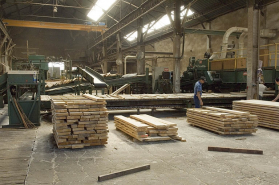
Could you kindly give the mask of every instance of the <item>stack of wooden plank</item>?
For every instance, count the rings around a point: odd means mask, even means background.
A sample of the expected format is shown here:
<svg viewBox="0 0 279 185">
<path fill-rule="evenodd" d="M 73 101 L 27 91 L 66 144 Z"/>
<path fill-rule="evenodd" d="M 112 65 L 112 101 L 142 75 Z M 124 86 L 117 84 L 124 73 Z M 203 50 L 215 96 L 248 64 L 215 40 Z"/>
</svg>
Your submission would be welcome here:
<svg viewBox="0 0 279 185">
<path fill-rule="evenodd" d="M 114 119 L 115 124 L 116 128 L 139 140 L 143 140 L 143 139 L 148 137 L 148 135 L 146 133 L 146 131 L 148 127 L 149 126 L 133 119 L 122 116 L 115 116 Z"/>
<path fill-rule="evenodd" d="M 61 96 L 52 96 L 51 99 L 52 113 L 53 129 L 54 137 L 56 141 L 58 148 L 82 148 L 86 146 L 90 146 L 101 145 L 107 144 L 108 134 L 107 136 L 108 130 L 107 124 L 108 120 L 108 115 L 106 107 L 106 103 L 103 99 L 93 100 L 87 98 L 82 96 L 66 95 Z"/>
<path fill-rule="evenodd" d="M 141 115 L 132 115 L 128 118 L 123 116 L 116 116 L 114 117 L 115 123 L 116 128 L 122 131 L 136 139 L 140 141 L 153 141 L 170 140 L 175 139 L 173 140 L 187 141 L 180 136 L 179 137 L 177 132 L 178 130 L 177 125 L 173 123 L 160 119 L 147 115 L 143 114 Z"/>
<path fill-rule="evenodd" d="M 234 101 L 233 104 L 233 109 L 236 110 L 246 111 L 250 113 L 258 116 L 259 120 L 259 126 L 271 128 L 275 129 L 279 129 L 279 124 L 278 120 L 279 112 L 279 103 L 277 102 L 266 101 L 258 100 L 243 100 L 239 101 Z"/>
<path fill-rule="evenodd" d="M 198 108 L 188 109 L 187 110 L 187 120 L 191 125 L 200 127 L 217 133 L 223 135 L 227 135 L 248 134 L 254 133 L 258 130 L 256 128 L 258 124 L 258 117 L 255 115 L 253 115 L 248 112 L 237 111 L 225 109 L 210 107 L 203 107 L 203 109 Z"/>
</svg>

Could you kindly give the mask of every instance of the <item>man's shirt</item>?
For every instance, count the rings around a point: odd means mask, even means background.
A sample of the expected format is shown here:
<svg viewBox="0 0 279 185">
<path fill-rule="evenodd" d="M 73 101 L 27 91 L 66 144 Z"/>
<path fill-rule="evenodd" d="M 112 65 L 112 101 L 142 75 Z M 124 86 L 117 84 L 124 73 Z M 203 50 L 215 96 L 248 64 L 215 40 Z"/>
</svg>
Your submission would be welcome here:
<svg viewBox="0 0 279 185">
<path fill-rule="evenodd" d="M 202 83 L 201 85 L 200 81 L 198 81 L 195 83 L 194 90 L 194 97 L 196 97 L 198 91 L 199 93 L 200 91 L 200 96 L 202 96 Z"/>
</svg>

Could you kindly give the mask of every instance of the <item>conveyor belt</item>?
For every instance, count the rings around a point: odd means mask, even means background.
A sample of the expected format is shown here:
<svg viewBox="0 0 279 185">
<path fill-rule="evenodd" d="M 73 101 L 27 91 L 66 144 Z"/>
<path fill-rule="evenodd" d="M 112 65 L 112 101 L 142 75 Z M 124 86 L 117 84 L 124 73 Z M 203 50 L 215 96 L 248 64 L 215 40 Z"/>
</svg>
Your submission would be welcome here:
<svg viewBox="0 0 279 185">
<path fill-rule="evenodd" d="M 87 68 L 83 69 L 79 67 L 78 68 L 79 73 L 87 80 L 94 85 L 95 88 L 106 88 L 108 86 L 104 81 L 103 77 L 98 73 L 92 69 L 86 66 L 86 67 Z"/>
<path fill-rule="evenodd" d="M 103 95 L 98 96 L 105 99 L 107 103 L 106 107 L 110 110 L 123 110 L 149 108 L 185 108 L 192 107 L 194 104 L 193 97 L 193 93 L 183 93 L 179 94 L 145 94 L 121 95 L 117 96 Z M 232 105 L 232 101 L 246 99 L 246 95 L 238 95 L 210 93 L 203 93 L 203 101 L 205 105 L 217 107 L 225 107 L 230 108 Z M 45 97 L 46 101 L 48 101 Z M 43 102 L 43 100 L 40 101 Z"/>
<path fill-rule="evenodd" d="M 77 85 L 67 85 L 69 86 L 65 86 L 53 88 L 46 90 L 46 95 L 53 95 L 62 94 L 71 93 L 75 92 L 75 89 Z M 80 87 L 82 88 L 87 87 L 92 85 L 89 83 L 82 83 L 84 84 L 80 84 Z M 81 90 L 83 89 L 79 89 Z"/>
</svg>

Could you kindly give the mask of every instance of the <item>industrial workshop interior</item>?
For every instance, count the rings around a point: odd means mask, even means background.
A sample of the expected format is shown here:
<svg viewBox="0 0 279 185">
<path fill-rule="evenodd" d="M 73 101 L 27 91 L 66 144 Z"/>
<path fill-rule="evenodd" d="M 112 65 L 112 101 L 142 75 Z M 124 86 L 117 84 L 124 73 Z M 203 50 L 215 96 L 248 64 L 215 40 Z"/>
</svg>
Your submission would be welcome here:
<svg viewBox="0 0 279 185">
<path fill-rule="evenodd" d="M 279 179 L 279 0 L 0 0 L 0 184 L 7 185 L 13 184 L 36 185 L 40 184 L 75 185 L 112 184 L 129 185 L 278 185 Z"/>
</svg>

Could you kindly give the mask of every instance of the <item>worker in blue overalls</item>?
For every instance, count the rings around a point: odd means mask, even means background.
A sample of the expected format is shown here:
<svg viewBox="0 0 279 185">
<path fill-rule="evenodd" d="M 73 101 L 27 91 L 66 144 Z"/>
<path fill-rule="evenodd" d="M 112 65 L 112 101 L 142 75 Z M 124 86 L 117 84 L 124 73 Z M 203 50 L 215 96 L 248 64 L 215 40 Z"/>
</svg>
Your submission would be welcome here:
<svg viewBox="0 0 279 185">
<path fill-rule="evenodd" d="M 202 94 L 202 83 L 203 85 L 206 81 L 206 78 L 202 76 L 203 77 L 200 77 L 199 81 L 196 82 L 194 88 L 194 96 L 195 108 L 201 108 L 201 107 L 203 104 L 203 102 L 201 98 Z"/>
</svg>

